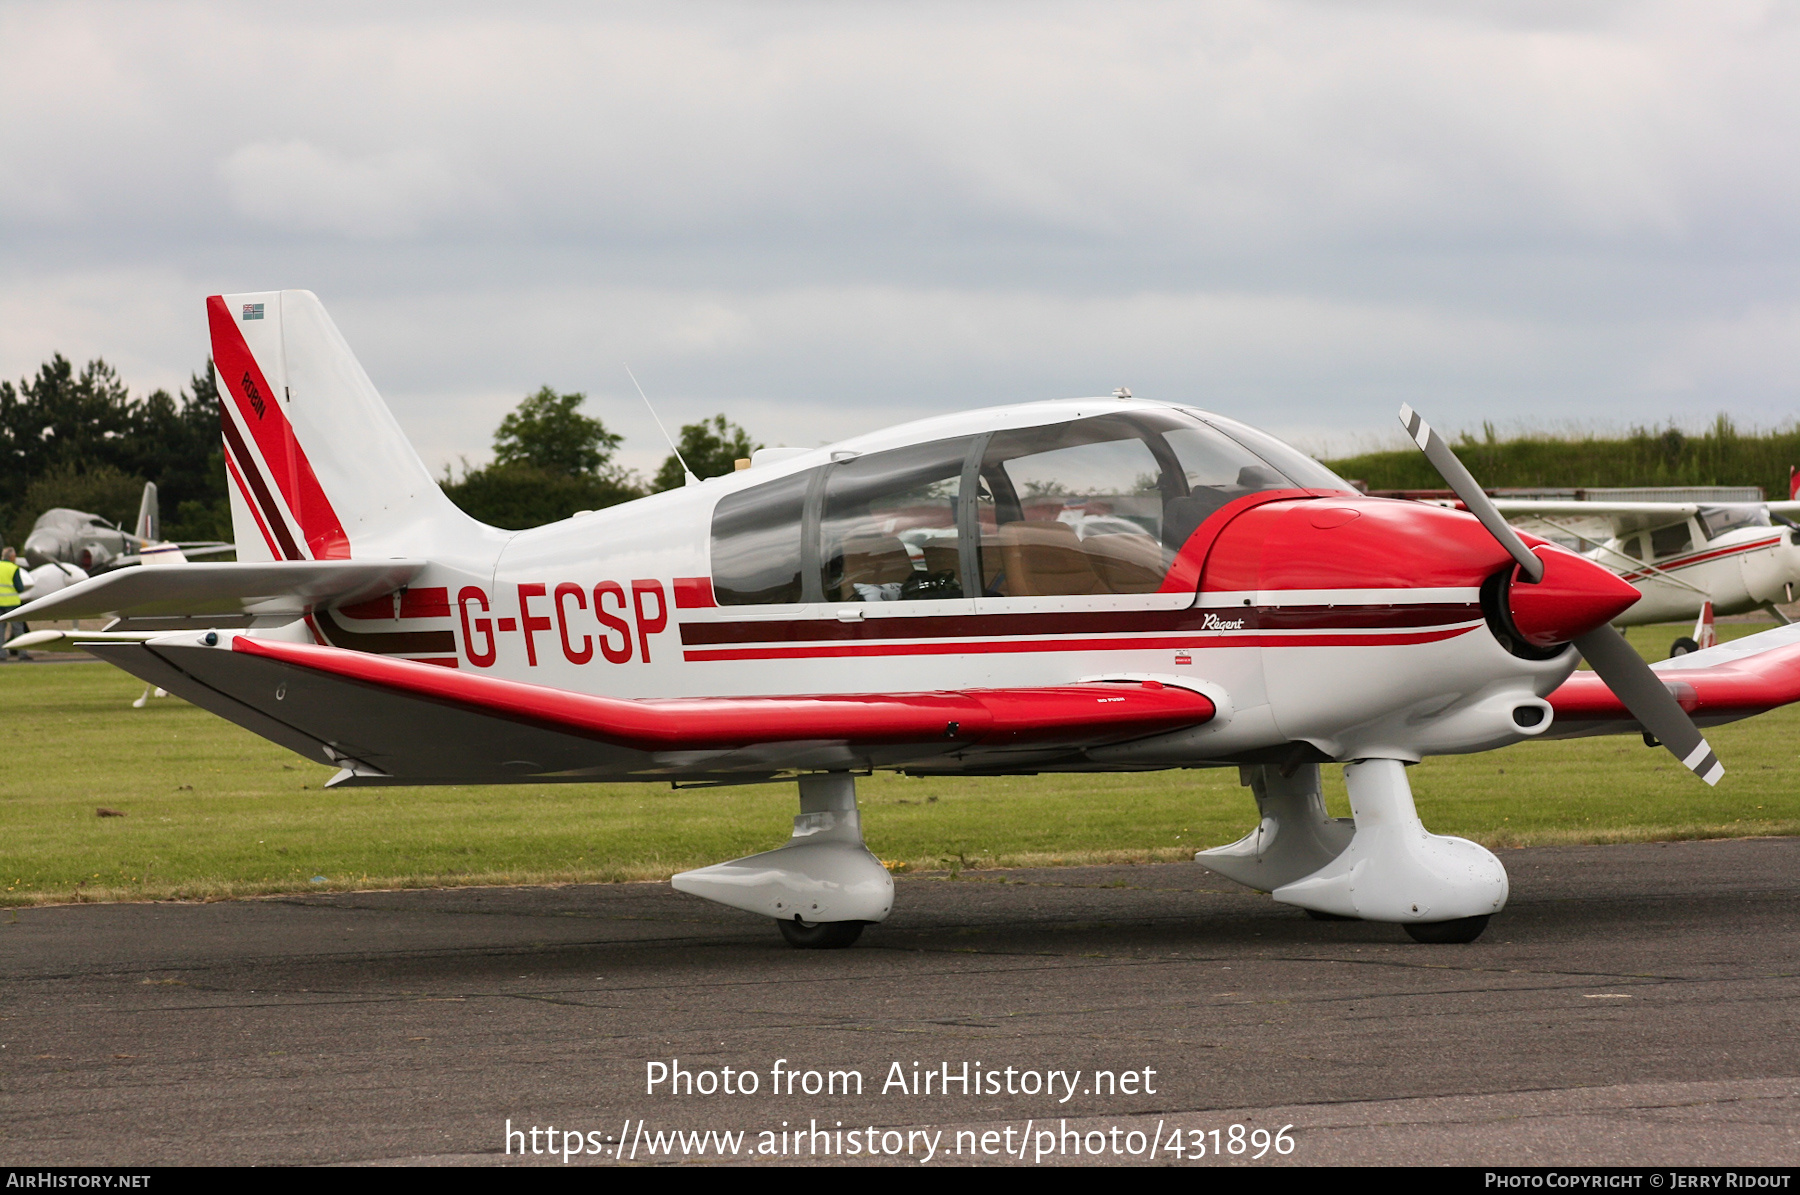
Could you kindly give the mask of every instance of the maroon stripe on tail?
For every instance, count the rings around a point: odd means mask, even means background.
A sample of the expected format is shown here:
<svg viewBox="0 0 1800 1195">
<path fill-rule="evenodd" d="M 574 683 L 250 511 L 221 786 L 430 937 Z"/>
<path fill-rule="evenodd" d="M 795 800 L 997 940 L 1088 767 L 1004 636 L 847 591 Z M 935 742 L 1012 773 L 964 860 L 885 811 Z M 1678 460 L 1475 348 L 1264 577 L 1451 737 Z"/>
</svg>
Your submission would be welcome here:
<svg viewBox="0 0 1800 1195">
<path fill-rule="evenodd" d="M 306 558 L 299 549 L 253 458 L 249 454 L 244 440 L 233 419 L 221 406 L 221 422 L 228 447 L 239 466 L 239 471 L 250 486 L 257 504 L 262 511 L 269 530 L 277 537 L 284 559 L 297 560 Z"/>
</svg>

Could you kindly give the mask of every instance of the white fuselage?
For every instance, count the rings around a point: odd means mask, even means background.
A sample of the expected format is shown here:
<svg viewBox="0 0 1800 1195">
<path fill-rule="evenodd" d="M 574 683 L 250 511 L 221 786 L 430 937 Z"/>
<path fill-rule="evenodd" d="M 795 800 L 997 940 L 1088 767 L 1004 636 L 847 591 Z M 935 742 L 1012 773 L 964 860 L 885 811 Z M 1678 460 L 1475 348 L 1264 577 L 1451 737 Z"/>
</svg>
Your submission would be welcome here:
<svg viewBox="0 0 1800 1195">
<path fill-rule="evenodd" d="M 919 691 L 1054 686 L 1096 677 L 1149 676 L 1199 689 L 1219 705 L 1218 717 L 1193 731 L 1093 753 L 1119 767 L 1178 766 L 1305 740 L 1331 758 L 1400 758 L 1488 749 L 1541 733 L 1549 721 L 1523 728 L 1512 713 L 1547 696 L 1575 667 L 1573 650 L 1546 661 L 1516 658 L 1498 644 L 1479 609 L 1479 578 L 1458 587 L 1412 588 L 1396 581 L 1281 589 L 1188 587 L 1170 592 L 723 604 L 712 593 L 714 508 L 731 495 L 857 456 L 995 430 L 1160 406 L 1102 401 L 1021 405 L 929 420 L 512 535 L 491 555 L 484 540 L 464 559 L 445 541 L 428 553 L 433 563 L 392 609 L 321 612 L 314 620 L 323 641 L 422 658 L 476 673 L 585 693 L 634 698 Z M 424 639 L 349 642 L 345 635 L 422 635 Z"/>
</svg>

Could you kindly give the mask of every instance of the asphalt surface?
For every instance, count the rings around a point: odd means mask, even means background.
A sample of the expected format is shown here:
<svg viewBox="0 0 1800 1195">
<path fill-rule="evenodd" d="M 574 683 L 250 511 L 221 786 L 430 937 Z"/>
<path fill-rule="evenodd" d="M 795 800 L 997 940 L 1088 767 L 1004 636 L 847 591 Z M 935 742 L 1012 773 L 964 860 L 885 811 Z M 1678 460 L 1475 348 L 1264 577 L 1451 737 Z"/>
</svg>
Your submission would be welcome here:
<svg viewBox="0 0 1800 1195">
<path fill-rule="evenodd" d="M 1292 1124 L 1270 1161 L 1502 1164 L 1792 1164 L 1800 1155 L 1800 838 L 1519 850 L 1505 853 L 1513 900 L 1475 945 L 1418 946 L 1391 925 L 1315 922 L 1189 864 L 977 873 L 900 879 L 895 916 L 848 951 L 793 951 L 766 922 L 649 884 L 357 894 L 212 903 L 65 906 L 0 913 L 0 1159 L 11 1164 L 509 1162 L 550 1137 L 506 1139 L 504 1128 L 578 1130 L 599 1153 L 567 1163 L 668 1162 L 657 1132 L 742 1129 L 744 1155 L 796 1125 L 864 1136 L 805 1140 L 832 1151 L 867 1139 L 918 1166 L 937 1132 L 934 1164 L 1057 1161 L 1145 1161 L 1155 1133 L 1161 1162 L 1192 1165 L 1195 1136 L 1229 1163 L 1233 1124 L 1251 1141 Z M 691 1072 L 754 1071 L 756 1094 L 645 1094 L 651 1063 L 674 1060 Z M 992 1073 L 1015 1093 L 882 1091 L 897 1061 L 909 1089 L 916 1068 Z M 806 1071 L 861 1072 L 863 1094 L 805 1094 Z M 775 1061 L 800 1074 L 793 1094 L 772 1092 Z M 1055 1069 L 1054 1095 L 1016 1090 Z M 1095 1094 L 1095 1071 L 1112 1072 L 1115 1092 Z"/>
</svg>

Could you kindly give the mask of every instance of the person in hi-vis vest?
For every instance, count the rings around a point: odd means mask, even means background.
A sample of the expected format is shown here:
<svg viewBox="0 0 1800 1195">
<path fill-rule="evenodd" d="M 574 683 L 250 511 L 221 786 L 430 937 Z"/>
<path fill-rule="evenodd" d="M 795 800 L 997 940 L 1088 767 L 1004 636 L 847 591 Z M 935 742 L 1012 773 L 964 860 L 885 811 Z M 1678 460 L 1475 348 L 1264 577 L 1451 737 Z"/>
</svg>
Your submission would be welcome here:
<svg viewBox="0 0 1800 1195">
<path fill-rule="evenodd" d="M 21 605 L 21 592 L 29 582 L 24 570 L 16 561 L 14 548 L 8 547 L 0 551 L 0 616 Z M 28 630 L 23 623 L 0 623 L 0 645 Z M 7 654 L 7 658 L 18 659 L 22 653 L 12 652 Z"/>
</svg>

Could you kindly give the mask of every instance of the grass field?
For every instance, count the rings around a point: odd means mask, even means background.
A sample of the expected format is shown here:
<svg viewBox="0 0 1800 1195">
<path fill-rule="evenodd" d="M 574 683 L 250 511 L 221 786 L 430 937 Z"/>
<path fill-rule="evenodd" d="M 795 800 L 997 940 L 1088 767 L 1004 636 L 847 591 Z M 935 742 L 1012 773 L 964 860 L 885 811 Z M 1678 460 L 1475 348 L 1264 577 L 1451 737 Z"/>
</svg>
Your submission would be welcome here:
<svg viewBox="0 0 1800 1195">
<path fill-rule="evenodd" d="M 102 663 L 0 666 L 0 903 L 16 905 L 77 900 L 204 898 L 304 890 L 647 879 L 780 845 L 797 808 L 791 784 L 677 791 L 659 785 L 576 785 L 323 791 L 330 772 L 172 697 L 129 709 L 142 685 Z M 1800 706 L 1708 732 L 1729 773 L 1711 790 L 1634 737 L 1523 744 L 1479 756 L 1431 758 L 1410 773 L 1427 826 L 1499 846 L 1800 833 L 1795 740 L 1800 733 Z M 1124 775 L 921 780 L 881 775 L 860 782 L 867 841 L 878 856 L 914 870 L 1182 858 L 1239 837 L 1254 824 L 1254 804 L 1232 768 Z M 1655 659 L 1682 628 L 1634 629 L 1633 642 Z M 1348 814 L 1339 768 L 1326 768 L 1327 790 L 1336 813 Z M 1756 624 L 1727 624 L 1725 638 L 1767 628 Z"/>
</svg>

